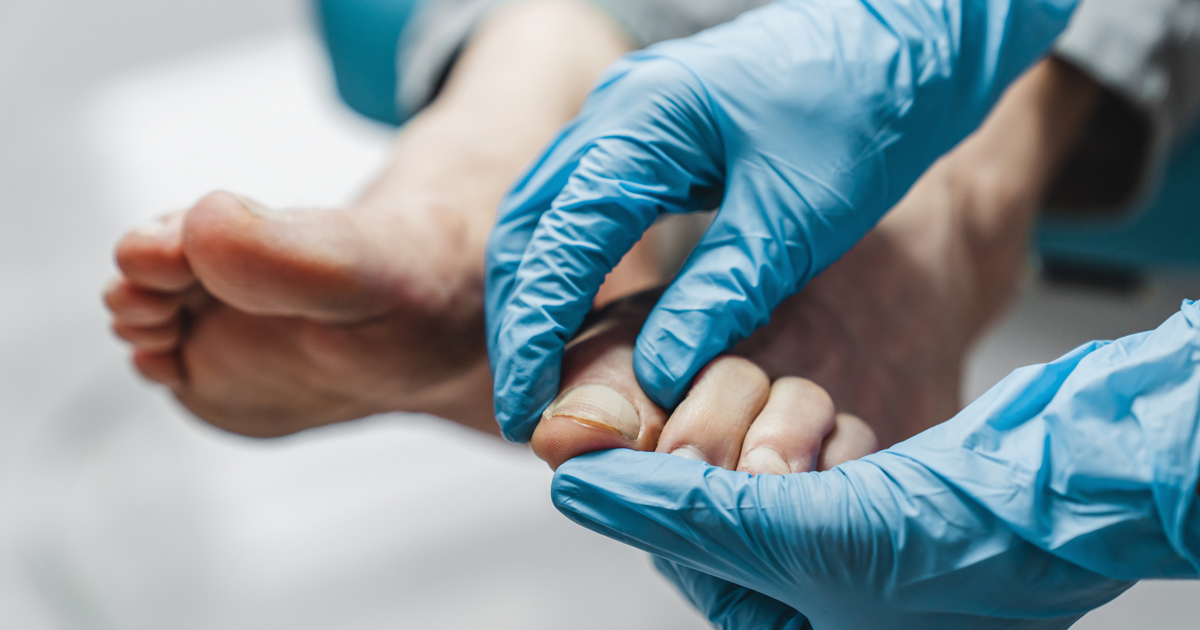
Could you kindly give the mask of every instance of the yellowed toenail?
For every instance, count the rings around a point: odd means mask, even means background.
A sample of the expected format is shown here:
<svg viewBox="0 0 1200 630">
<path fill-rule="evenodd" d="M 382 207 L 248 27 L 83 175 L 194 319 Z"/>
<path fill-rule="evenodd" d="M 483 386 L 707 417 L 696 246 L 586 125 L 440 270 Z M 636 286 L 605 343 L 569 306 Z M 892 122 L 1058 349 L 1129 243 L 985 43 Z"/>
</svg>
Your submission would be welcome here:
<svg viewBox="0 0 1200 630">
<path fill-rule="evenodd" d="M 260 218 L 269 219 L 277 219 L 282 217 L 282 213 L 267 207 L 260 203 L 239 194 L 232 195 L 239 200 L 250 213 Z"/>
<path fill-rule="evenodd" d="M 584 384 L 572 388 L 560 395 L 543 414 L 544 418 L 566 418 L 591 426 L 614 431 L 631 440 L 637 439 L 641 428 L 640 416 L 631 402 L 617 391 L 605 386 L 594 384 Z"/>
<path fill-rule="evenodd" d="M 768 447 L 757 447 L 742 457 L 739 467 L 740 469 L 753 474 L 762 474 L 785 475 L 791 472 L 789 465 L 777 451 Z"/>
</svg>

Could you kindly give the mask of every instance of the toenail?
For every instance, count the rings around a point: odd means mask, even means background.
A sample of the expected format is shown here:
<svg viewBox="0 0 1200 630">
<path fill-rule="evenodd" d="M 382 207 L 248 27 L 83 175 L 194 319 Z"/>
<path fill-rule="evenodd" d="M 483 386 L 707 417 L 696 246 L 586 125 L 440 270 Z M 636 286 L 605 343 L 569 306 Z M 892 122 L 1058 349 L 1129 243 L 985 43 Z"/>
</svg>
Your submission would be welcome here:
<svg viewBox="0 0 1200 630">
<path fill-rule="evenodd" d="M 583 424 L 617 432 L 631 440 L 637 439 L 641 428 L 641 421 L 637 410 L 627 398 L 611 388 L 595 384 L 584 384 L 572 388 L 560 395 L 543 414 L 544 418 L 566 418 Z"/>
<path fill-rule="evenodd" d="M 708 462 L 708 459 L 700 449 L 694 446 L 686 445 L 674 449 L 670 454 L 692 460 Z"/>
<path fill-rule="evenodd" d="M 743 456 L 739 468 L 753 474 L 762 474 L 785 475 L 791 472 L 789 465 L 776 450 L 766 447 L 758 447 Z"/>
<path fill-rule="evenodd" d="M 267 207 L 260 203 L 239 194 L 232 195 L 252 214 L 260 218 L 269 219 L 279 218 L 282 213 Z"/>
</svg>

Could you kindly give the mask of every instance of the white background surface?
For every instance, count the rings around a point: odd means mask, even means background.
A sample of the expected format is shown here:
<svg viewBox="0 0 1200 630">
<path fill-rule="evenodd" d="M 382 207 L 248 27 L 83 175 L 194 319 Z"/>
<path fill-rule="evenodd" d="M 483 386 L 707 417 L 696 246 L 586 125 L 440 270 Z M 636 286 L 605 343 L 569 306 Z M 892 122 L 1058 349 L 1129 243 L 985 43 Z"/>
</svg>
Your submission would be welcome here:
<svg viewBox="0 0 1200 630">
<path fill-rule="evenodd" d="M 0 0 L 0 448 L 0 629 L 428 628 L 698 628 L 704 626 L 655 575 L 642 555 L 581 530 L 556 514 L 547 499 L 549 472 L 526 452 L 428 418 L 390 416 L 269 443 L 235 439 L 197 423 L 131 374 L 120 347 L 109 337 L 97 294 L 112 270 L 110 246 L 125 228 L 156 213 L 186 205 L 212 187 L 239 190 L 273 205 L 340 203 L 367 182 L 386 154 L 390 134 L 348 114 L 334 102 L 321 57 L 305 23 L 304 6 L 281 0 Z M 973 355 L 966 390 L 973 397 L 1018 365 L 1050 359 L 1086 340 L 1152 328 L 1176 309 L 1180 298 L 1200 295 L 1200 279 L 1163 276 L 1149 290 L 1127 298 L 1032 285 L 1010 315 Z M 1076 626 L 1080 628 L 1194 628 L 1200 591 L 1196 583 L 1143 584 Z"/>
</svg>

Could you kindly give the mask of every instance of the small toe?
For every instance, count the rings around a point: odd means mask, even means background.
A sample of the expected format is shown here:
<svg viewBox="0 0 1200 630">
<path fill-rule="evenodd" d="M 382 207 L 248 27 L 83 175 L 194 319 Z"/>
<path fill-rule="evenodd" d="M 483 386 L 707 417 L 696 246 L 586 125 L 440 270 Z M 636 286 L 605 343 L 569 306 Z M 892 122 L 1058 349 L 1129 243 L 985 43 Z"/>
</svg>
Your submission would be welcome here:
<svg viewBox="0 0 1200 630">
<path fill-rule="evenodd" d="M 738 469 L 755 474 L 784 474 L 816 470 L 823 443 L 835 427 L 835 405 L 825 390 L 810 380 L 793 377 L 786 377 L 777 380 L 771 387 L 770 399 L 748 430 L 742 449 Z"/>
<path fill-rule="evenodd" d="M 744 358 L 732 356 L 721 356 L 704 368 L 684 400 L 671 416 L 663 430 L 657 451 L 705 461 L 711 464 L 732 470 L 736 467 L 747 430 L 769 400 L 770 382 L 765 372 Z"/>
<path fill-rule="evenodd" d="M 146 289 L 133 283 L 126 279 L 118 279 L 109 285 L 104 294 L 104 301 L 116 320 L 126 326 L 147 327 L 157 327 L 165 324 L 178 315 L 184 297 L 177 293 L 167 293 Z"/>
<path fill-rule="evenodd" d="M 112 324 L 113 333 L 120 338 L 132 344 L 136 351 L 148 353 L 166 353 L 177 347 L 182 336 L 182 317 L 176 315 L 174 319 L 163 325 L 146 327 L 128 325 L 118 320 Z"/>
<path fill-rule="evenodd" d="M 129 232 L 119 242 L 116 249 L 116 261 L 123 274 L 134 284 L 152 290 L 162 292 L 179 292 L 192 285 L 196 280 L 184 255 L 182 244 L 182 229 L 184 212 L 180 211 L 163 216 Z"/>
<path fill-rule="evenodd" d="M 879 450 L 879 442 L 874 432 L 868 424 L 857 416 L 845 413 L 838 413 L 836 419 L 836 425 L 826 440 L 819 458 L 817 470 L 828 470 L 842 463 L 864 457 Z"/>
</svg>

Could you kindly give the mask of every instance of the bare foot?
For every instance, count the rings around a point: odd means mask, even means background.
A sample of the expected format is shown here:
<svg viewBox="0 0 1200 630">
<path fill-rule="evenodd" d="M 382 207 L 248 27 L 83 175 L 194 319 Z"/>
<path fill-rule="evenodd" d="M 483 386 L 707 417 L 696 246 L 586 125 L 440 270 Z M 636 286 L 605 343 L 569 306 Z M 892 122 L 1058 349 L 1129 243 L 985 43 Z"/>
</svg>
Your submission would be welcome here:
<svg viewBox="0 0 1200 630">
<path fill-rule="evenodd" d="M 602 13 L 584 4 L 533 2 L 496 12 L 472 39 L 438 100 L 400 133 L 393 165 L 360 202 L 345 210 L 271 210 L 228 193 L 213 193 L 190 209 L 128 234 L 117 247 L 117 260 L 123 274 L 105 293 L 117 334 L 133 344 L 135 365 L 148 378 L 168 385 L 184 405 L 214 425 L 246 435 L 272 436 L 391 410 L 427 412 L 495 433 L 484 339 L 482 299 L 483 247 L 499 199 L 509 184 L 559 126 L 576 113 L 591 84 L 607 64 L 630 48 L 621 30 Z M 615 272 L 603 295 L 611 297 L 661 282 L 652 251 L 644 246 Z"/>
<path fill-rule="evenodd" d="M 615 304 L 600 315 L 599 320 L 570 345 L 564 359 L 561 393 L 546 411 L 530 442 L 534 452 L 555 468 L 572 457 L 592 451 L 617 448 L 664 452 L 754 474 L 783 474 L 825 469 L 878 450 L 877 442 L 870 428 L 855 416 L 837 412 L 832 400 L 822 388 L 809 380 L 785 376 L 772 384 L 766 373 L 743 357 L 719 356 L 701 372 L 684 401 L 669 415 L 654 405 L 638 386 L 632 367 L 634 341 L 659 292 L 650 292 Z"/>
</svg>

